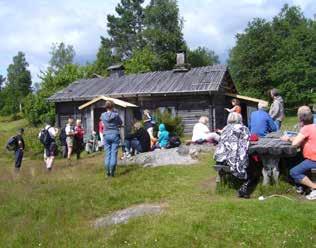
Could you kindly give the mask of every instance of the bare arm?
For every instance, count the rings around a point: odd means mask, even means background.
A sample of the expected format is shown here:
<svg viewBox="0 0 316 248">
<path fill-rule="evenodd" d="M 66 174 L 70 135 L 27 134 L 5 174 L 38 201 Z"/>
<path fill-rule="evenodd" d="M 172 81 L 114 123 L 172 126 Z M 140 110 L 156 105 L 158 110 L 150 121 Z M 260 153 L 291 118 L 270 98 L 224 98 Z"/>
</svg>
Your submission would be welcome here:
<svg viewBox="0 0 316 248">
<path fill-rule="evenodd" d="M 292 146 L 297 147 L 301 146 L 304 141 L 306 138 L 303 134 L 299 133 L 298 135 L 294 137 L 283 136 L 282 135 L 281 140 L 291 142 L 292 144 Z"/>
</svg>

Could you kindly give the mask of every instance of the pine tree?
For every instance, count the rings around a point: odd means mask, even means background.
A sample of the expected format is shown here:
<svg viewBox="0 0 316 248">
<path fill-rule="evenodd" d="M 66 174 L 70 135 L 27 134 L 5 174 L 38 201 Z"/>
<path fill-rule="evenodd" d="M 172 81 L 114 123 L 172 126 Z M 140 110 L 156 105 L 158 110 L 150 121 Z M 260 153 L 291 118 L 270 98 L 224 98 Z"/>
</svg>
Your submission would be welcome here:
<svg viewBox="0 0 316 248">
<path fill-rule="evenodd" d="M 146 28 L 144 32 L 144 36 L 146 40 L 148 46 L 159 56 L 160 63 L 156 69 L 159 70 L 166 69 L 170 69 L 174 67 L 175 63 L 175 56 L 178 51 L 187 49 L 184 41 L 182 32 L 183 22 L 179 15 L 179 9 L 176 0 L 151 0 L 150 4 L 146 7 L 145 12 L 145 24 Z"/>
<path fill-rule="evenodd" d="M 144 42 L 142 34 L 144 26 L 144 10 L 142 6 L 145 0 L 121 0 L 121 2 L 117 5 L 116 9 L 117 16 L 113 15 L 108 15 L 107 18 L 108 33 L 111 38 L 111 42 L 112 46 L 116 48 L 117 55 L 122 59 L 129 58 L 131 55 L 133 49 L 140 49 L 144 46 Z"/>
</svg>

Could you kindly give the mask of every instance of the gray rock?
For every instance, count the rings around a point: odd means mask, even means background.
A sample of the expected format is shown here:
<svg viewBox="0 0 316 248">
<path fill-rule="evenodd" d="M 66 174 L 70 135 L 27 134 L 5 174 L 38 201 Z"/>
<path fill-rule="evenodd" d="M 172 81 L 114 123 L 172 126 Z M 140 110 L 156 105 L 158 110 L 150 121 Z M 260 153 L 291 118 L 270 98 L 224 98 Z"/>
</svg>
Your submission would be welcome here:
<svg viewBox="0 0 316 248">
<path fill-rule="evenodd" d="M 129 219 L 138 217 L 151 214 L 159 214 L 163 211 L 166 206 L 167 205 L 153 204 L 142 204 L 136 206 L 121 210 L 117 211 L 113 213 L 108 216 L 99 218 L 94 222 L 94 227 L 96 228 L 105 227 L 117 224 L 126 223 L 127 223 Z"/>
<path fill-rule="evenodd" d="M 203 145 L 191 145 L 189 146 L 183 145 L 177 148 L 156 150 L 151 152 L 144 153 L 138 154 L 128 159 L 121 160 L 118 164 L 125 165 L 135 164 L 142 165 L 145 167 L 154 167 L 170 165 L 190 165 L 194 164 L 198 162 L 198 155 L 201 153 L 211 153 L 214 149 L 214 145 L 205 144 Z"/>
</svg>

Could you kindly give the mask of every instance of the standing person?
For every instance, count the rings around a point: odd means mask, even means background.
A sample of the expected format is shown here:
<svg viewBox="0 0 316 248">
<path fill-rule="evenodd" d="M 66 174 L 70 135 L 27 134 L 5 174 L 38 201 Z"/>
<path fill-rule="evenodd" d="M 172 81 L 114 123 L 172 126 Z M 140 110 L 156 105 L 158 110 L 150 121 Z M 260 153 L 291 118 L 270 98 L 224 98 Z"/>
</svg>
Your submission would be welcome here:
<svg viewBox="0 0 316 248">
<path fill-rule="evenodd" d="M 101 116 L 98 124 L 98 131 L 100 139 L 102 146 L 104 146 L 104 138 L 103 134 L 104 130 L 104 124 L 101 118 Z"/>
<path fill-rule="evenodd" d="M 74 137 L 74 141 L 76 156 L 77 160 L 80 159 L 80 155 L 83 149 L 84 143 L 84 129 L 82 128 L 81 121 L 80 119 L 77 119 L 75 128 Z"/>
<path fill-rule="evenodd" d="M 44 160 L 47 170 L 50 171 L 52 170 L 53 164 L 55 157 L 57 154 L 57 146 L 56 141 L 55 139 L 58 133 L 58 129 L 54 127 L 49 124 L 46 124 L 45 128 L 41 131 L 39 135 L 40 139 L 43 143 L 44 147 Z M 45 139 L 44 137 L 41 138 L 40 136 L 42 135 L 46 135 Z"/>
<path fill-rule="evenodd" d="M 155 140 L 154 139 L 153 131 L 154 125 L 155 124 L 152 116 L 151 115 L 149 110 L 147 109 L 145 109 L 143 113 L 144 113 L 144 115 L 143 120 L 145 129 L 146 129 L 150 136 L 151 140 Z"/>
<path fill-rule="evenodd" d="M 304 185 L 308 187 L 312 190 L 310 194 L 305 197 L 309 200 L 316 200 L 316 183 L 311 181 L 305 174 L 308 171 L 312 169 L 316 169 L 316 124 L 313 124 L 313 116 L 311 110 L 308 106 L 303 106 L 298 109 L 298 117 L 301 128 L 298 135 L 294 137 L 285 136 L 281 137 L 281 140 L 291 142 L 293 146 L 297 147 L 301 147 L 303 155 L 305 160 L 290 170 L 290 176 L 294 179 L 295 183 Z"/>
<path fill-rule="evenodd" d="M 68 151 L 67 150 L 67 143 L 66 141 L 67 137 L 65 129 L 65 127 L 61 129 L 59 137 L 60 142 L 62 149 L 62 156 L 63 158 L 67 158 Z"/>
<path fill-rule="evenodd" d="M 24 129 L 22 128 L 20 129 L 19 129 L 17 134 L 15 137 L 16 142 L 15 151 L 15 171 L 18 172 L 19 172 L 21 167 L 24 153 L 25 147 L 25 143 L 23 137 L 24 133 Z"/>
<path fill-rule="evenodd" d="M 239 102 L 239 100 L 234 98 L 234 99 L 231 100 L 231 103 L 233 107 L 231 109 L 225 108 L 225 110 L 229 112 L 229 113 L 234 112 L 241 114 L 240 100 Z"/>
<path fill-rule="evenodd" d="M 268 133 L 277 131 L 277 128 L 273 120 L 270 115 L 266 112 L 268 108 L 268 103 L 266 102 L 260 101 L 258 104 L 258 110 L 251 113 L 251 115 L 249 127 L 251 134 L 254 134 L 258 136 L 263 137 L 267 135 Z"/>
<path fill-rule="evenodd" d="M 114 105 L 112 101 L 106 101 L 105 105 L 106 109 L 106 113 L 105 111 L 101 116 L 101 118 L 104 124 L 104 140 L 105 146 L 104 144 L 105 150 L 105 167 L 107 172 L 107 176 L 111 176 L 114 177 L 117 163 L 117 159 L 118 149 L 120 141 L 120 128 L 122 124 L 122 121 L 118 113 L 114 111 Z"/>
<path fill-rule="evenodd" d="M 273 103 L 271 105 L 270 109 L 269 114 L 275 123 L 277 130 L 280 130 L 281 126 L 281 124 L 285 116 L 284 111 L 284 103 L 283 99 L 280 95 L 277 89 L 276 90 L 275 88 L 270 91 L 271 98 L 273 99 Z"/>
<path fill-rule="evenodd" d="M 73 150 L 74 138 L 75 132 L 73 124 L 74 121 L 72 117 L 70 117 L 66 126 L 65 130 L 67 138 L 66 139 L 68 154 L 67 153 L 67 158 L 70 162 L 72 152 Z"/>
</svg>

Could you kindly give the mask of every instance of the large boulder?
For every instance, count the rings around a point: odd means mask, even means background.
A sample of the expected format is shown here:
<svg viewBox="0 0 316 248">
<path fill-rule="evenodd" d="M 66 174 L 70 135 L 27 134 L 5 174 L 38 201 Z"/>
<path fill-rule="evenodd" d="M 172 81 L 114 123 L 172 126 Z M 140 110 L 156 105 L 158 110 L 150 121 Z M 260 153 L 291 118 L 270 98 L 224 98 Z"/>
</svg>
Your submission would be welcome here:
<svg viewBox="0 0 316 248">
<path fill-rule="evenodd" d="M 121 165 L 137 164 L 142 165 L 145 167 L 154 167 L 170 165 L 190 165 L 194 164 L 198 162 L 198 155 L 201 153 L 210 153 L 214 150 L 214 146 L 209 144 L 202 145 L 188 145 L 190 146 L 183 145 L 177 148 L 165 149 L 158 149 L 151 152 L 143 153 L 138 154 L 130 158 L 119 161 Z"/>
</svg>

